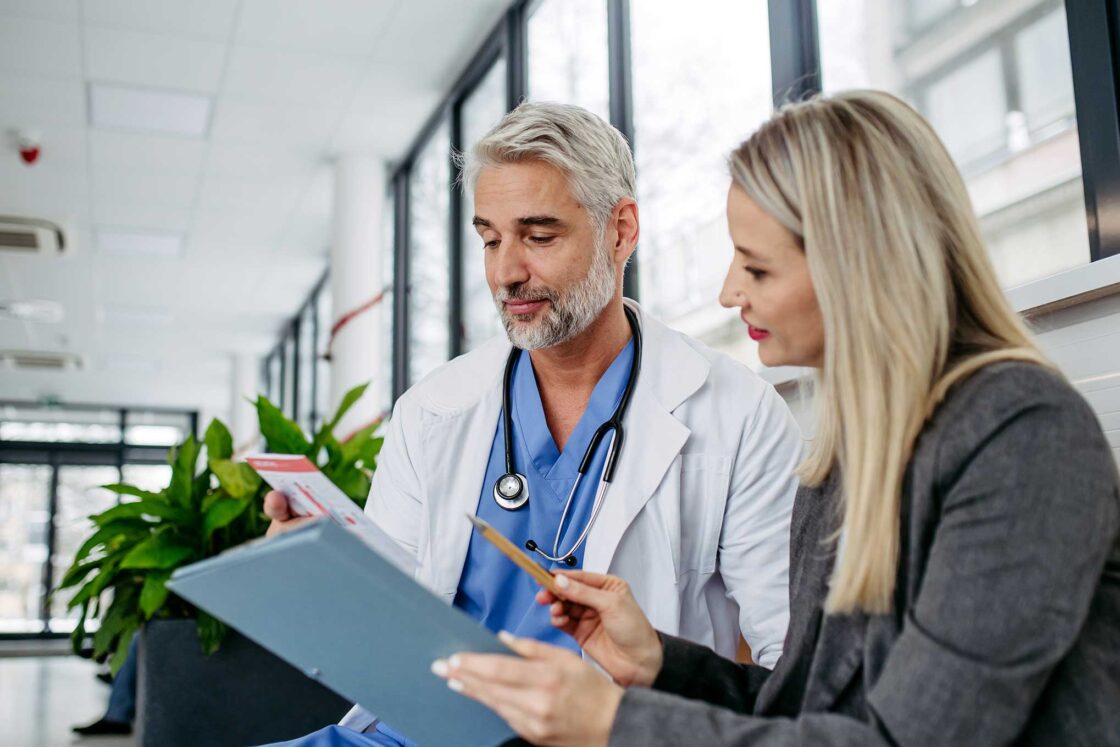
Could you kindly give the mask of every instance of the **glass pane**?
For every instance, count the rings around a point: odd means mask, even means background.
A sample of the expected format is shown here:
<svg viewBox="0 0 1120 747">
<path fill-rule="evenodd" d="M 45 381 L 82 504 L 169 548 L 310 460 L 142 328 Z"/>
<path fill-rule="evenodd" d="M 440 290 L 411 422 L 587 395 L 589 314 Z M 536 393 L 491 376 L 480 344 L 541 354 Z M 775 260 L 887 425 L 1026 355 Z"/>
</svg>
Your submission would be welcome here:
<svg viewBox="0 0 1120 747">
<path fill-rule="evenodd" d="M 543 0 L 528 19 L 528 91 L 530 99 L 575 104 L 594 112 L 605 119 L 609 118 L 609 85 L 607 7 L 605 0 Z M 647 3 L 632 3 L 632 14 L 638 12 L 638 7 Z"/>
<path fill-rule="evenodd" d="M 283 384 L 281 409 L 290 418 L 295 418 L 294 407 L 296 376 L 296 353 L 294 340 L 290 332 L 290 328 L 285 326 L 285 336 L 282 343 L 283 369 Z"/>
<path fill-rule="evenodd" d="M 268 375 L 267 394 L 267 398 L 274 404 L 279 406 L 281 395 L 282 371 L 281 372 L 282 361 L 278 352 L 275 351 L 269 355 L 267 362 Z"/>
<path fill-rule="evenodd" d="M 414 164 L 409 186 L 410 195 L 409 316 L 408 339 L 410 360 L 409 383 L 415 383 L 449 358 L 449 240 L 448 233 L 449 213 L 450 145 L 447 125 L 443 124 L 435 132 Z"/>
<path fill-rule="evenodd" d="M 1020 94 L 1027 125 L 1032 132 L 1057 123 L 1061 129 L 1069 128 L 1075 115 L 1074 96 L 1065 12 L 1058 8 L 1024 30 L 1016 38 L 1016 56 L 1020 71 Z"/>
<path fill-rule="evenodd" d="M 997 28 L 990 25 L 995 13 L 964 7 L 952 13 L 953 35 L 945 35 L 940 25 L 924 28 L 916 21 L 941 15 L 953 3 L 910 0 L 911 23 L 897 15 L 903 8 L 864 0 L 817 3 L 824 89 L 829 92 L 854 87 L 879 87 L 905 96 L 931 121 L 963 172 L 1001 283 L 1010 288 L 1090 261 L 1080 168 L 1080 151 L 1074 110 L 1068 39 L 1063 4 L 1054 0 L 1019 4 L 998 0 L 981 4 L 1007 19 Z"/>
<path fill-rule="evenodd" d="M 0 410 L 0 440 L 46 442 L 118 443 L 121 438 L 119 409 L 77 409 L 11 405 L 5 405 Z"/>
<path fill-rule="evenodd" d="M 387 414 L 391 409 L 393 401 L 392 381 L 394 354 L 394 341 L 393 328 L 395 309 L 394 283 L 395 273 L 395 191 L 390 187 L 386 192 L 386 198 L 384 206 L 381 263 L 381 270 L 383 298 L 379 307 L 380 359 L 378 366 L 379 381 L 375 383 L 373 395 L 378 398 L 377 412 Z"/>
<path fill-rule="evenodd" d="M 94 532 L 94 526 L 88 517 L 111 507 L 117 503 L 117 495 L 99 486 L 117 482 L 122 478 L 116 467 L 106 466 L 59 466 L 58 471 L 58 503 L 54 519 L 55 535 L 55 552 L 52 558 L 52 588 L 57 585 L 72 562 L 79 547 Z M 79 610 L 66 611 L 66 606 L 73 593 L 65 592 L 51 599 L 51 630 L 64 632 L 72 629 Z"/>
<path fill-rule="evenodd" d="M 123 482 L 147 491 L 157 493 L 162 491 L 169 485 L 171 477 L 171 467 L 166 464 L 125 464 L 123 468 Z M 130 502 L 138 499 L 128 496 L 121 496 L 121 502 Z"/>
<path fill-rule="evenodd" d="M 190 415 L 175 413 L 162 413 L 138 411 L 129 411 L 126 416 L 125 441 L 131 445 L 173 446 L 182 442 L 191 431 Z"/>
<path fill-rule="evenodd" d="M 972 4 L 967 0 L 929 0 L 906 0 L 909 7 L 909 24 L 912 29 L 921 29 L 944 17 L 949 13 L 963 4 Z"/>
<path fill-rule="evenodd" d="M 718 306 L 717 296 L 730 256 L 724 207 L 730 182 L 725 157 L 769 115 L 772 101 L 767 3 L 730 0 L 700 0 L 686 4 L 660 0 L 631 4 L 635 136 L 641 239 L 637 252 L 643 304 L 668 321 L 711 341 L 711 335 L 730 314 Z M 688 320 L 702 316 L 701 326 Z"/>
<path fill-rule="evenodd" d="M 319 423 L 331 415 L 330 378 L 330 362 L 325 356 L 328 349 L 331 328 L 333 323 L 332 308 L 332 297 L 329 283 L 324 285 L 317 299 L 317 307 L 319 334 L 317 349 L 316 365 L 318 369 L 318 377 L 316 387 L 317 408 L 319 415 Z"/>
<path fill-rule="evenodd" d="M 0 633 L 39 632 L 42 628 L 40 620 L 40 606 L 43 593 L 42 574 L 48 551 L 47 537 L 51 467 L 42 465 L 0 464 Z"/>
<path fill-rule="evenodd" d="M 306 431 L 310 431 L 313 427 L 312 414 L 314 407 L 313 389 L 314 345 L 314 308 L 309 304 L 301 315 L 299 322 L 299 346 L 298 355 L 299 377 L 298 381 L 299 391 L 298 403 L 299 409 L 296 419 L 297 423 Z"/>
<path fill-rule="evenodd" d="M 464 352 L 474 348 L 483 341 L 503 331 L 485 275 L 484 258 L 480 239 L 472 224 L 474 215 L 473 196 L 467 189 L 461 193 L 463 223 L 461 227 L 463 254 L 463 323 L 462 340 Z M 463 148 L 468 149 L 492 128 L 506 112 L 506 65 L 504 59 L 500 59 L 461 106 Z"/>
</svg>

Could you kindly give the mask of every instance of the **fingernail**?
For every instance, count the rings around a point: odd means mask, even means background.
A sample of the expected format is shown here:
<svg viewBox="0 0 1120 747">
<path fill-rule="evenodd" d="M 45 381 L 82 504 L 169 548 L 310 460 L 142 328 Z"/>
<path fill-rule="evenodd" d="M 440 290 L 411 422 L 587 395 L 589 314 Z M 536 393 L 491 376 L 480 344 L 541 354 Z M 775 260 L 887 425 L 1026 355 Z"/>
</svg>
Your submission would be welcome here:
<svg viewBox="0 0 1120 747">
<path fill-rule="evenodd" d="M 452 668 L 457 668 L 460 666 L 461 660 L 458 654 L 450 656 L 447 662 Z"/>
<path fill-rule="evenodd" d="M 515 641 L 515 637 L 511 634 L 504 630 L 500 630 L 497 635 L 500 641 L 507 644 L 511 644 Z"/>
<path fill-rule="evenodd" d="M 568 588 L 570 585 L 570 580 L 563 575 L 558 575 L 556 581 L 556 585 L 560 588 Z"/>
<path fill-rule="evenodd" d="M 448 672 L 448 664 L 446 660 L 438 659 L 431 663 L 431 671 L 438 676 L 445 677 Z"/>
<path fill-rule="evenodd" d="M 458 692 L 462 692 L 464 686 L 462 682 L 458 680 L 454 679 L 448 679 L 447 682 L 447 686 L 453 691 Z"/>
</svg>

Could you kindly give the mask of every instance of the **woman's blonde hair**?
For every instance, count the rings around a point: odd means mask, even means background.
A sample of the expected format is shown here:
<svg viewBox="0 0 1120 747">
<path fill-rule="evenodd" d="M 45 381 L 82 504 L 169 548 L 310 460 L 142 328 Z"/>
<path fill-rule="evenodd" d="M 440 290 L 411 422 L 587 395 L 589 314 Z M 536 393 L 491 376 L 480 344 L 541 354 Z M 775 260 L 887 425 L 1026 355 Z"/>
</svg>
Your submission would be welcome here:
<svg viewBox="0 0 1120 747">
<path fill-rule="evenodd" d="M 826 611 L 883 614 L 892 608 L 900 541 L 900 498 L 903 478 L 920 429 L 950 387 L 980 368 L 995 361 L 1020 360 L 1049 365 L 1001 292 L 960 174 L 928 122 L 897 97 L 878 91 L 854 91 L 785 105 L 730 156 L 732 178 L 754 202 L 796 236 L 804 250 L 823 319 L 825 347 L 818 385 L 816 434 L 809 453 L 797 472 L 806 485 L 819 485 L 838 467 L 842 499 L 841 549 L 826 602 Z"/>
</svg>

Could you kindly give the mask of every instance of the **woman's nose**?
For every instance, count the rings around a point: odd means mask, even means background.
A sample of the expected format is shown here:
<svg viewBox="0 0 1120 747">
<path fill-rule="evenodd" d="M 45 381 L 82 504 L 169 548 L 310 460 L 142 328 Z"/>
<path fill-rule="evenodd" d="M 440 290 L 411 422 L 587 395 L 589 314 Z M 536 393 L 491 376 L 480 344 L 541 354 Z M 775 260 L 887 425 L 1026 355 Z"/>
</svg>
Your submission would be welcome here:
<svg viewBox="0 0 1120 747">
<path fill-rule="evenodd" d="M 721 305 L 726 308 L 742 308 L 748 304 L 747 296 L 741 288 L 735 287 L 729 282 L 725 282 L 719 295 L 719 301 Z"/>
</svg>

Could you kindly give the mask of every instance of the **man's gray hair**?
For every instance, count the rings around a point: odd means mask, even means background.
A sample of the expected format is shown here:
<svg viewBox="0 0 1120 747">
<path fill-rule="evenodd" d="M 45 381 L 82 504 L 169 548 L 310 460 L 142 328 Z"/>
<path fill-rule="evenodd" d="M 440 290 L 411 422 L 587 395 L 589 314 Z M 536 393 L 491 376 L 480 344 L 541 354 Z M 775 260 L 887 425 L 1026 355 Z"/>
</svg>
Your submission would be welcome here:
<svg viewBox="0 0 1120 747">
<path fill-rule="evenodd" d="M 459 160 L 465 188 L 473 190 L 480 171 L 486 167 L 537 160 L 550 164 L 566 175 L 574 198 L 584 206 L 598 235 L 602 235 L 612 211 L 621 199 L 635 196 L 635 167 L 628 144 L 620 132 L 595 114 L 578 106 L 547 102 L 524 102 L 509 113 Z"/>
</svg>

